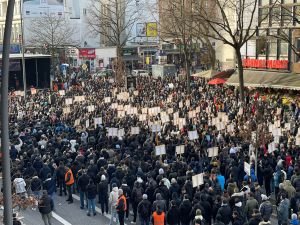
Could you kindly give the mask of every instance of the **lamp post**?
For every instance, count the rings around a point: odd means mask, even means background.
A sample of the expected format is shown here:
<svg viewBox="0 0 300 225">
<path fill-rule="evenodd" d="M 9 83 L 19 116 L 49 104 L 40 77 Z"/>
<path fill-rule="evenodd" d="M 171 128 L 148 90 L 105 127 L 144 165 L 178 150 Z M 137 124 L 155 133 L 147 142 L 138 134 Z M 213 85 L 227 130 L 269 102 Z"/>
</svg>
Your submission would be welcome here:
<svg viewBox="0 0 300 225">
<path fill-rule="evenodd" d="M 9 132 L 8 119 L 9 121 L 8 112 L 8 93 L 9 59 L 10 45 L 12 26 L 13 16 L 14 10 L 15 0 L 8 0 L 7 11 L 5 25 L 3 45 L 2 66 L 2 72 L 1 95 L 1 125 L 2 156 L 3 178 L 4 212 L 4 225 L 13 225 L 12 212 L 12 204 L 11 181 L 10 161 L 9 146 Z"/>
</svg>

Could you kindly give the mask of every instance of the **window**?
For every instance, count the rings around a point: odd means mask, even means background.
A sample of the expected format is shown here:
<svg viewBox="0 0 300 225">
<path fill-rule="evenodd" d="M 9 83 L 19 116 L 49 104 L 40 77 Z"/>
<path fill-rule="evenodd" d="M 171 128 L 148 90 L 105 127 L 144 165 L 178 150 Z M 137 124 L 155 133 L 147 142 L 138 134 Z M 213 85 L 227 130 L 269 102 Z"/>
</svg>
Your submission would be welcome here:
<svg viewBox="0 0 300 225">
<path fill-rule="evenodd" d="M 269 8 L 260 8 L 259 11 L 259 24 L 268 24 L 269 20 Z"/>
<path fill-rule="evenodd" d="M 266 55 L 266 51 L 267 43 L 266 37 L 259 37 L 256 41 L 256 50 L 258 55 Z"/>
<path fill-rule="evenodd" d="M 287 56 L 288 54 L 288 43 L 287 42 L 283 42 L 283 40 L 280 44 L 280 55 L 283 56 Z"/>
<path fill-rule="evenodd" d="M 86 15 L 87 13 L 87 12 L 86 8 L 83 8 L 83 15 Z"/>
<path fill-rule="evenodd" d="M 281 16 L 281 11 L 280 7 L 274 7 L 272 10 L 272 15 L 271 20 L 272 26 L 280 26 Z"/>
<path fill-rule="evenodd" d="M 292 12 L 293 8 L 292 7 L 284 6 L 283 6 L 281 10 L 282 16 L 283 21 L 292 21 L 292 17 L 293 13 Z"/>
<path fill-rule="evenodd" d="M 269 56 L 276 56 L 277 54 L 277 40 L 271 39 L 273 40 L 269 40 Z"/>
<path fill-rule="evenodd" d="M 261 0 L 261 6 L 269 5 L 270 3 L 270 1 L 268 0 Z"/>
</svg>

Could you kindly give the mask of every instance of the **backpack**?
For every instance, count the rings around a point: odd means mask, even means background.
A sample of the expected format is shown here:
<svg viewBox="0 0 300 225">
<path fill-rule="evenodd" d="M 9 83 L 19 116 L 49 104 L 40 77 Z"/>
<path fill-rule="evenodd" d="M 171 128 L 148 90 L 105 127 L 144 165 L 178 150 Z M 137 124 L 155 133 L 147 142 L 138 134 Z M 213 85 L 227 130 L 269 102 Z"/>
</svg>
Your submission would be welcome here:
<svg viewBox="0 0 300 225">
<path fill-rule="evenodd" d="M 278 180 L 279 184 L 284 182 L 284 174 L 281 170 L 278 177 Z"/>
<path fill-rule="evenodd" d="M 142 203 L 141 202 L 140 209 L 140 214 L 142 218 L 144 218 L 148 217 L 149 211 L 147 208 L 146 204 Z"/>
<path fill-rule="evenodd" d="M 142 192 L 142 188 L 136 188 L 136 198 L 135 200 L 134 198 L 135 202 L 139 203 L 142 199 L 143 193 Z"/>
</svg>

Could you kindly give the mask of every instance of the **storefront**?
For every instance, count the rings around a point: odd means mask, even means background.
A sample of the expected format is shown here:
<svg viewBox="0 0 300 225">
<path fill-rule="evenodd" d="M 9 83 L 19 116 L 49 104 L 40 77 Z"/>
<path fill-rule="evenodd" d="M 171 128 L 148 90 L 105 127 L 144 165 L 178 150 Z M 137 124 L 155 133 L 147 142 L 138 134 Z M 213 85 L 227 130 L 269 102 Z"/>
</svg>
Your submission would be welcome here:
<svg viewBox="0 0 300 225">
<path fill-rule="evenodd" d="M 85 64 L 87 65 L 87 70 L 93 72 L 95 71 L 95 64 L 96 52 L 95 48 L 80 48 L 79 51 L 79 60 L 78 64 L 80 65 Z"/>
</svg>

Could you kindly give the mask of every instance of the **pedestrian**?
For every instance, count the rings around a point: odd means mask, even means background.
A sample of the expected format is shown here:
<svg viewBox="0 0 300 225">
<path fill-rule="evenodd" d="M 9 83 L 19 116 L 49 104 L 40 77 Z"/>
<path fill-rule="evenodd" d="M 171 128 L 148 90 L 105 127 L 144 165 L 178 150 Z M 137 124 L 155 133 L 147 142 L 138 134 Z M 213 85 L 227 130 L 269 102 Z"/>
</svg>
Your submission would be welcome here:
<svg viewBox="0 0 300 225">
<path fill-rule="evenodd" d="M 121 188 L 123 191 L 124 195 L 126 198 L 126 205 L 127 207 L 125 217 L 128 221 L 129 214 L 129 210 L 130 198 L 131 192 L 130 188 L 127 183 L 126 179 L 123 179 L 122 182 Z"/>
<path fill-rule="evenodd" d="M 64 193 L 66 197 L 67 193 L 66 190 L 66 186 L 65 179 L 66 169 L 62 160 L 61 162 L 60 160 L 59 165 L 56 170 L 57 183 L 59 188 L 59 196 L 62 196 L 62 193 Z"/>
<path fill-rule="evenodd" d="M 38 208 L 40 213 L 41 213 L 43 221 L 44 221 L 44 225 L 52 225 L 51 221 L 53 208 L 54 206 L 53 201 L 48 195 L 47 191 L 44 190 L 42 196 L 39 201 L 38 204 Z"/>
<path fill-rule="evenodd" d="M 87 216 L 90 216 L 92 212 L 94 216 L 96 215 L 96 211 L 95 207 L 96 202 L 97 188 L 92 179 L 90 179 L 88 184 L 86 188 L 87 197 L 88 201 L 88 211 Z"/>
<path fill-rule="evenodd" d="M 290 224 L 293 225 L 299 225 L 300 223 L 299 219 L 298 218 L 297 214 L 293 213 L 291 217 L 291 219 Z"/>
<path fill-rule="evenodd" d="M 191 224 L 196 225 L 206 225 L 206 221 L 205 221 L 204 217 L 203 217 L 200 209 L 197 209 L 196 211 L 196 215 L 194 219 L 193 218 L 193 223 Z"/>
<path fill-rule="evenodd" d="M 56 191 L 56 187 L 55 180 L 52 178 L 50 172 L 47 176 L 47 178 L 43 183 L 43 189 L 46 190 L 47 190 L 48 194 L 54 202 L 54 195 Z"/>
<path fill-rule="evenodd" d="M 148 198 L 147 194 L 143 194 L 142 198 L 144 199 L 138 204 L 138 213 L 139 217 L 140 225 L 149 225 L 150 221 L 151 211 L 151 203 L 148 199 Z"/>
<path fill-rule="evenodd" d="M 80 198 L 80 209 L 84 209 L 84 202 L 86 199 L 86 208 L 88 208 L 87 190 L 87 187 L 89 183 L 90 178 L 89 177 L 85 169 L 84 170 L 83 168 L 82 173 L 78 178 L 77 185 L 79 190 Z"/>
<path fill-rule="evenodd" d="M 260 212 L 263 219 L 265 222 L 265 220 L 268 221 L 270 220 L 273 210 L 273 206 L 266 195 L 262 194 L 261 197 L 262 195 L 262 202 L 259 208 L 259 212 Z"/>
<path fill-rule="evenodd" d="M 248 221 L 251 218 L 253 213 L 254 209 L 258 209 L 259 206 L 257 201 L 254 197 L 254 193 L 252 192 L 250 192 L 248 198 L 247 202 L 246 200 L 245 213 L 246 214 Z"/>
<path fill-rule="evenodd" d="M 99 202 L 101 206 L 101 211 L 103 216 L 104 213 L 108 214 L 108 183 L 106 179 L 106 177 L 103 173 L 103 175 L 101 175 L 101 180 L 99 184 L 98 183 L 98 188 Z"/>
<path fill-rule="evenodd" d="M 126 198 L 123 193 L 123 191 L 124 190 L 120 189 L 118 191 L 118 197 L 119 195 L 117 202 L 116 208 L 118 215 L 119 223 L 120 225 L 124 225 L 124 221 L 126 209 L 127 208 L 126 203 Z"/>
<path fill-rule="evenodd" d="M 134 185 L 134 187 L 132 191 L 131 197 L 132 203 L 133 215 L 134 213 L 133 219 L 133 223 L 136 223 L 137 215 L 137 209 L 138 205 L 142 200 L 142 198 L 144 191 L 140 182 L 136 181 Z"/>
<path fill-rule="evenodd" d="M 118 221 L 117 209 L 116 211 L 116 209 L 119 195 L 118 197 L 118 188 L 116 184 L 114 182 L 112 185 L 112 191 L 110 193 L 109 198 L 109 202 L 111 206 L 111 212 L 110 225 L 113 225 L 114 221 L 114 219 L 116 220 L 116 224 L 120 223 Z"/>
<path fill-rule="evenodd" d="M 258 225 L 262 220 L 261 215 L 258 210 L 259 209 L 254 209 L 251 217 L 249 220 L 248 225 Z"/>
<path fill-rule="evenodd" d="M 278 225 L 283 225 L 284 222 L 288 221 L 289 217 L 289 213 L 290 203 L 289 199 L 287 198 L 287 194 L 285 193 L 283 193 L 281 197 L 281 200 L 277 209 L 278 215 L 277 214 L 278 220 Z"/>
<path fill-rule="evenodd" d="M 229 205 L 228 204 L 228 200 L 224 198 L 222 201 L 222 204 L 217 213 L 217 217 L 218 215 L 220 219 L 221 217 L 221 222 L 222 222 L 226 225 L 228 225 L 230 223 L 232 214 L 232 211 Z"/>
<path fill-rule="evenodd" d="M 166 225 L 166 218 L 165 214 L 162 210 L 160 205 L 157 205 L 155 210 L 152 215 L 152 225 Z"/>
<path fill-rule="evenodd" d="M 72 187 L 74 183 L 74 178 L 71 168 L 67 166 L 66 168 L 65 179 L 66 188 L 68 193 L 68 197 L 66 201 L 68 201 L 68 205 L 69 204 L 73 203 L 72 191 Z"/>
<path fill-rule="evenodd" d="M 16 177 L 13 181 L 13 185 L 15 189 L 16 194 L 21 196 L 25 196 L 26 194 L 26 184 L 24 180 L 21 176 L 22 175 L 18 173 L 16 176 Z"/>
<path fill-rule="evenodd" d="M 31 190 L 33 194 L 36 198 L 39 198 L 41 193 L 40 193 L 42 189 L 42 180 L 37 176 L 33 176 L 30 183 Z"/>
</svg>

